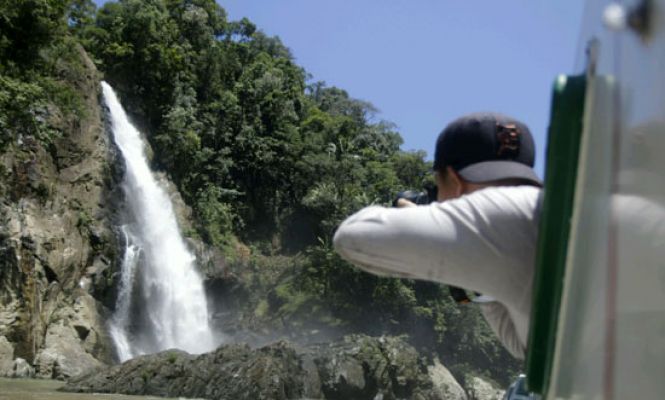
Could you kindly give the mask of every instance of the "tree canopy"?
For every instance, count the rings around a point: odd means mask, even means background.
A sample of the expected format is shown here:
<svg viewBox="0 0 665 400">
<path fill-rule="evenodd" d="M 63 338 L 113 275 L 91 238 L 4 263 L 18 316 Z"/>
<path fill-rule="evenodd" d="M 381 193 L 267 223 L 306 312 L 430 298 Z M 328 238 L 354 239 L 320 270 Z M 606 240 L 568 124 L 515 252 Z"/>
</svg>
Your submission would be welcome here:
<svg viewBox="0 0 665 400">
<path fill-rule="evenodd" d="M 368 102 L 352 98 L 345 90 L 312 80 L 303 67 L 296 64 L 288 48 L 276 37 L 267 36 L 249 20 L 228 21 L 226 11 L 213 0 L 122 0 L 106 3 L 98 10 L 90 0 L 8 0 L 0 3 L 0 151 L 19 136 L 32 135 L 47 146 L 55 136 L 66 134 L 43 119 L 48 104 L 55 104 L 66 114 L 82 113 L 77 93 L 67 78 L 77 74 L 75 53 L 82 45 L 119 94 L 126 109 L 145 132 L 154 152 L 154 166 L 169 174 L 187 203 L 194 209 L 197 229 L 192 233 L 234 258 L 234 245 L 241 242 L 263 255 L 297 255 L 301 260 L 274 291 L 280 311 L 324 304 L 335 315 L 362 325 L 372 314 L 374 333 L 390 330 L 429 338 L 425 341 L 480 366 L 491 360 L 506 377 L 506 354 L 480 321 L 479 313 L 460 312 L 447 298 L 442 286 L 397 279 L 382 279 L 367 274 L 342 261 L 331 249 L 331 238 L 339 222 L 357 209 L 372 203 L 389 204 L 398 190 L 422 188 L 429 179 L 430 166 L 423 151 L 401 152 L 402 138 L 393 124 L 376 119 L 377 110 Z"/>
</svg>

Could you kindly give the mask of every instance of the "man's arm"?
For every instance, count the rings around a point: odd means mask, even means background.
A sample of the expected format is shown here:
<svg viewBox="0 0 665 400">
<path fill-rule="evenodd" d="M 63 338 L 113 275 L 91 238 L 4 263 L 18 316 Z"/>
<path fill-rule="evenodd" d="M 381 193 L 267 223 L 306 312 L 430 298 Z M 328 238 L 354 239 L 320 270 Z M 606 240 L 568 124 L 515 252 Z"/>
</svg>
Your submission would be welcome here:
<svg viewBox="0 0 665 400">
<path fill-rule="evenodd" d="M 334 240 L 335 248 L 344 258 L 370 272 L 377 274 L 438 281 L 483 293 L 509 305 L 523 307 L 525 291 L 530 294 L 536 233 L 534 212 L 538 191 L 534 188 L 489 188 L 457 199 L 425 206 L 395 209 L 374 206 L 363 209 L 343 222 L 336 233 Z"/>
</svg>

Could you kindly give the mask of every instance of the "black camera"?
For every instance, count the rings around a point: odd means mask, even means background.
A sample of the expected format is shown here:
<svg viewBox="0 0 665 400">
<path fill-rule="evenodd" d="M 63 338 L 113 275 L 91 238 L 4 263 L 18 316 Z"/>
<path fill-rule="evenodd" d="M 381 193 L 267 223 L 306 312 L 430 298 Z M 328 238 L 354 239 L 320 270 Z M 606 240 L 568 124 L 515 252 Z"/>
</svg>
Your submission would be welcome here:
<svg viewBox="0 0 665 400">
<path fill-rule="evenodd" d="M 418 205 L 426 205 L 433 202 L 437 200 L 437 193 L 438 191 L 436 185 L 429 185 L 424 187 L 425 190 L 421 192 L 417 192 L 412 190 L 408 190 L 404 191 L 398 193 L 392 204 L 394 208 L 396 207 L 399 199 L 404 199 Z"/>
</svg>

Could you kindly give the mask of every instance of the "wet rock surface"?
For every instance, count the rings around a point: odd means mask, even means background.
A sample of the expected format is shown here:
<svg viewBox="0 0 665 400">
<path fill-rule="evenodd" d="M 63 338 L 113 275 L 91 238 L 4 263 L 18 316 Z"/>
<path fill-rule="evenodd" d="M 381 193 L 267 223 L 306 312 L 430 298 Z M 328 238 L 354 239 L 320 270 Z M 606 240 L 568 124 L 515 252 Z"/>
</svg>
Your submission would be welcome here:
<svg viewBox="0 0 665 400">
<path fill-rule="evenodd" d="M 21 358 L 17 358 L 13 363 L 11 377 L 16 378 L 33 378 L 35 375 L 35 371 L 33 367 L 25 360 Z"/>
<path fill-rule="evenodd" d="M 414 399 L 422 400 L 467 399 L 466 394 L 448 371 L 440 363 L 421 357 L 415 349 L 399 338 L 350 335 L 337 342 L 301 347 L 282 341 L 255 349 L 243 344 L 224 345 L 213 352 L 195 356 L 175 349 L 152 355 L 139 357 L 122 364 L 70 379 L 63 390 L 73 392 L 91 392 L 193 397 L 211 399 Z"/>
<path fill-rule="evenodd" d="M 106 304 L 112 304 L 115 266 L 109 266 L 116 258 L 117 247 L 113 221 L 114 211 L 112 198 L 117 195 L 114 173 L 115 157 L 113 147 L 104 127 L 103 113 L 98 96 L 100 74 L 82 48 L 77 49 L 82 72 L 71 79 L 72 89 L 79 93 L 85 110 L 80 116 L 66 115 L 54 105 L 48 106 L 49 125 L 62 133 L 48 145 L 31 136 L 20 136 L 6 146 L 0 157 L 0 375 L 13 376 L 17 359 L 24 360 L 37 376 L 62 379 L 113 361 L 112 347 L 105 333 Z M 20 363 L 21 374 L 29 373 L 24 364 Z"/>
</svg>

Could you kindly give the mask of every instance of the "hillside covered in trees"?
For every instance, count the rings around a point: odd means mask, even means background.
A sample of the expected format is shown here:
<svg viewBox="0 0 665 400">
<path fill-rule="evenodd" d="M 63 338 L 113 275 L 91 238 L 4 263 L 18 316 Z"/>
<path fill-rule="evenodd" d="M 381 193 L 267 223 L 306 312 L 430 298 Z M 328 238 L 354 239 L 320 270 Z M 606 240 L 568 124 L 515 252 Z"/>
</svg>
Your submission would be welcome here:
<svg viewBox="0 0 665 400">
<path fill-rule="evenodd" d="M 124 105 L 151 145 L 153 168 L 167 173 L 193 213 L 185 234 L 208 245 L 218 256 L 202 266 L 219 328 L 237 338 L 259 341 L 283 337 L 298 341 L 321 341 L 346 333 L 402 335 L 425 354 L 438 354 L 460 381 L 468 374 L 485 376 L 505 385 L 521 367 L 500 345 L 473 306 L 455 306 L 443 285 L 407 280 L 377 278 L 341 260 L 331 248 L 332 236 L 341 219 L 369 203 L 389 205 L 399 190 L 420 188 L 431 178 L 425 152 L 400 151 L 401 138 L 394 125 L 378 118 L 378 112 L 370 103 L 353 98 L 344 90 L 318 81 L 296 63 L 287 46 L 277 38 L 268 36 L 249 20 L 229 21 L 223 8 L 211 0 L 124 0 L 108 3 L 98 9 L 88 0 L 10 0 L 0 3 L 0 153 L 14 152 L 18 142 L 31 140 L 55 155 L 59 142 L 80 119 L 90 114 L 78 80 L 86 72 L 79 53 L 86 52 L 105 79 L 119 92 Z M 46 184 L 18 193 L 13 182 L 15 172 L 0 165 L 2 197 L 49 199 L 54 193 Z"/>
</svg>

